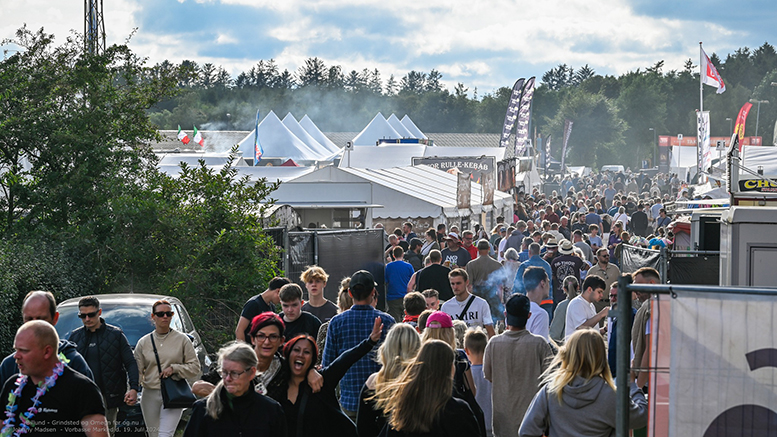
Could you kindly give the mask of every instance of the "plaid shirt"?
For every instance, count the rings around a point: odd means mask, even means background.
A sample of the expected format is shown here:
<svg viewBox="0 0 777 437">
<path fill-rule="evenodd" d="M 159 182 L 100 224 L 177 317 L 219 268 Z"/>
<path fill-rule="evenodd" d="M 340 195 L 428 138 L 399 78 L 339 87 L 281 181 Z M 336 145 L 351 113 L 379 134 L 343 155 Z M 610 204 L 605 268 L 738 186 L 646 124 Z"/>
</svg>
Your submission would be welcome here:
<svg viewBox="0 0 777 437">
<path fill-rule="evenodd" d="M 374 325 L 375 317 L 380 316 L 383 321 L 383 332 L 379 345 L 385 338 L 387 332 L 396 321 L 391 316 L 368 305 L 353 305 L 350 309 L 333 317 L 329 323 L 322 362 L 322 367 L 327 367 L 339 356 L 347 350 L 356 346 L 369 336 Z M 341 394 L 340 403 L 345 410 L 356 412 L 358 405 L 360 392 L 369 375 L 378 371 L 380 366 L 375 359 L 377 347 L 354 364 L 348 371 L 340 382 Z"/>
</svg>

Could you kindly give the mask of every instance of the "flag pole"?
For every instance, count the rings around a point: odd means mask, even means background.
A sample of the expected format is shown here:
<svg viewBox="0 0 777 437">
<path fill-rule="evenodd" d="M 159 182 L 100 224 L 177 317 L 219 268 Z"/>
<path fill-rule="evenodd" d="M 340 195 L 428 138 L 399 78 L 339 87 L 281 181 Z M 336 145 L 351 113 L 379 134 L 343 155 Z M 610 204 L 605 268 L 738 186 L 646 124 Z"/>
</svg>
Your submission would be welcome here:
<svg viewBox="0 0 777 437">
<path fill-rule="evenodd" d="M 701 148 L 699 133 L 699 117 L 703 112 L 703 80 L 705 71 L 701 71 L 704 64 L 704 56 L 702 47 L 702 43 L 700 40 L 699 44 L 700 52 L 700 106 L 699 113 L 697 116 L 697 173 L 699 176 L 699 181 L 701 177 L 701 162 L 700 158 Z"/>
</svg>

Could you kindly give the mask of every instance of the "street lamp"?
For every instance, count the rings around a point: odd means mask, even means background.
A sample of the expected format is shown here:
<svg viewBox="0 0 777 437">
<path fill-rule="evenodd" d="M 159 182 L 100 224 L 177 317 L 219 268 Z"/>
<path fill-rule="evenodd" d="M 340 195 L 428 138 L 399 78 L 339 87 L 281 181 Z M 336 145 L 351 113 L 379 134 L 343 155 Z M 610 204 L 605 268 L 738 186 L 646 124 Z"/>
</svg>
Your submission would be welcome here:
<svg viewBox="0 0 777 437">
<path fill-rule="evenodd" d="M 757 103 L 757 117 L 755 134 L 756 138 L 758 136 L 758 132 L 760 113 L 760 107 L 762 103 L 766 104 L 770 104 L 768 100 L 764 100 L 750 99 L 751 104 L 752 103 Z"/>
<path fill-rule="evenodd" d="M 657 150 L 658 146 L 657 139 L 657 133 L 655 129 L 656 128 L 651 127 L 650 129 L 649 127 L 649 131 L 653 131 L 654 137 L 654 142 L 653 159 L 653 163 L 655 166 L 659 166 L 656 162 Z"/>
<path fill-rule="evenodd" d="M 730 138 L 733 134 L 733 119 L 728 117 L 724 120 L 729 121 L 730 125 L 730 132 L 729 136 Z"/>
</svg>

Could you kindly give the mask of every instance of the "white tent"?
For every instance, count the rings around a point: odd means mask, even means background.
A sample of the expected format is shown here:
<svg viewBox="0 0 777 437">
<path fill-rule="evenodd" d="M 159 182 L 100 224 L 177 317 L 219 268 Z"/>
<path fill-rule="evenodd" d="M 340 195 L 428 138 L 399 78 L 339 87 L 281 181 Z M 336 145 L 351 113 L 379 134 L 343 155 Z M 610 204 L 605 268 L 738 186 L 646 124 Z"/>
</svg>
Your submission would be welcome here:
<svg viewBox="0 0 777 437">
<path fill-rule="evenodd" d="M 415 124 L 410 118 L 407 114 L 401 119 L 401 122 L 407 130 L 413 134 L 413 138 L 427 139 L 427 137 Z"/>
<path fill-rule="evenodd" d="M 400 139 L 401 135 L 394 130 L 381 113 L 378 113 L 372 120 L 352 141 L 354 146 L 375 146 L 378 140 L 383 139 Z"/>
<path fill-rule="evenodd" d="M 304 128 L 306 132 L 320 144 L 326 148 L 331 152 L 337 152 L 341 149 L 328 138 L 306 114 L 298 123 Z"/>
<path fill-rule="evenodd" d="M 313 151 L 323 156 L 331 155 L 333 152 L 322 145 L 307 132 L 297 121 L 293 115 L 289 111 L 282 121 L 282 122 L 287 128 Z"/>
<path fill-rule="evenodd" d="M 382 144 L 377 147 L 358 147 L 351 151 L 345 151 L 339 165 L 340 168 L 381 168 L 404 167 L 412 165 L 412 157 L 423 157 L 425 152 L 426 146 L 422 144 Z"/>
<path fill-rule="evenodd" d="M 180 163 L 183 162 L 190 166 L 198 166 L 200 161 L 204 161 L 207 166 L 223 165 L 232 162 L 233 166 L 238 167 L 248 165 L 243 158 L 238 155 L 233 155 L 230 153 L 218 152 L 216 153 L 176 153 L 156 154 L 159 158 L 159 166 L 176 166 L 180 167 Z"/>
<path fill-rule="evenodd" d="M 307 161 L 322 160 L 324 156 L 308 147 L 305 143 L 292 133 L 281 121 L 273 111 L 270 111 L 259 125 L 259 140 L 264 152 L 263 158 L 281 158 L 286 159 L 290 158 L 296 161 Z M 239 144 L 239 149 L 244 157 L 254 157 L 254 145 L 255 131 L 251 131 Z"/>
<path fill-rule="evenodd" d="M 741 155 L 742 157 L 742 166 L 753 172 L 757 171 L 759 166 L 762 167 L 764 176 L 772 178 L 777 177 L 777 147 L 757 146 L 743 146 Z M 756 177 L 740 169 L 740 177 L 744 179 L 752 179 Z"/>
<path fill-rule="evenodd" d="M 387 121 L 396 132 L 403 138 L 416 138 L 416 136 L 403 125 L 396 115 L 392 113 Z"/>
<path fill-rule="evenodd" d="M 482 195 L 481 186 L 473 181 L 471 185 L 472 206 L 467 210 L 458 210 L 456 200 L 457 176 L 427 166 L 407 167 L 378 170 L 351 168 L 337 168 L 328 166 L 283 184 L 273 195 L 279 202 L 300 208 L 313 202 L 319 208 L 328 204 L 340 207 L 347 205 L 354 207 L 373 205 L 380 205 L 384 207 L 372 209 L 371 219 L 406 218 L 432 218 L 440 222 L 445 222 L 447 218 L 466 216 L 496 209 L 496 215 L 502 215 L 512 211 L 513 201 L 511 195 L 495 190 L 493 207 L 479 205 Z M 341 187 L 350 186 L 357 188 L 366 183 L 371 187 L 363 190 L 349 190 Z M 354 191 L 362 191 L 361 199 L 353 199 Z"/>
</svg>

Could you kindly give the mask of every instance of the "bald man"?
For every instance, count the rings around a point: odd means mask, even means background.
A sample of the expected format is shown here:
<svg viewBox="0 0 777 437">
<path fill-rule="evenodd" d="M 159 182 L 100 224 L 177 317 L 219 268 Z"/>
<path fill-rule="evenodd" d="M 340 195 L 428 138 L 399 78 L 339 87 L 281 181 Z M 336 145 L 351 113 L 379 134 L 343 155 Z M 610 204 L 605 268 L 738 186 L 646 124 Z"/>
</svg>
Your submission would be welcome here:
<svg viewBox="0 0 777 437">
<path fill-rule="evenodd" d="M 19 416 L 26 413 L 33 413 L 29 420 L 34 423 L 33 434 L 51 433 L 51 435 L 78 435 L 92 437 L 109 437 L 104 405 L 99 389 L 89 378 L 73 370 L 60 361 L 58 353 L 59 338 L 52 324 L 41 320 L 34 320 L 25 323 L 18 329 L 14 342 L 14 358 L 18 365 L 20 373 L 13 376 L 6 381 L 0 393 L 3 399 L 9 399 L 9 395 L 15 390 L 21 389 L 14 401 L 15 410 L 7 418 L 18 430 L 21 424 Z M 37 411 L 31 409 L 34 398 L 38 396 L 38 384 L 42 385 L 44 392 L 38 399 Z"/>
<path fill-rule="evenodd" d="M 57 323 L 60 314 L 56 311 L 57 303 L 52 293 L 44 291 L 32 291 L 25 296 L 22 307 L 22 314 L 23 322 L 35 320 L 41 320 L 46 322 L 53 326 Z M 88 377 L 89 379 L 94 380 L 93 374 L 82 355 L 76 351 L 76 344 L 63 339 L 59 343 L 59 356 L 66 364 L 74 370 Z M 0 363 L 0 384 L 4 383 L 10 376 L 19 372 L 17 365 L 14 358 L 14 354 L 11 354 Z"/>
</svg>

